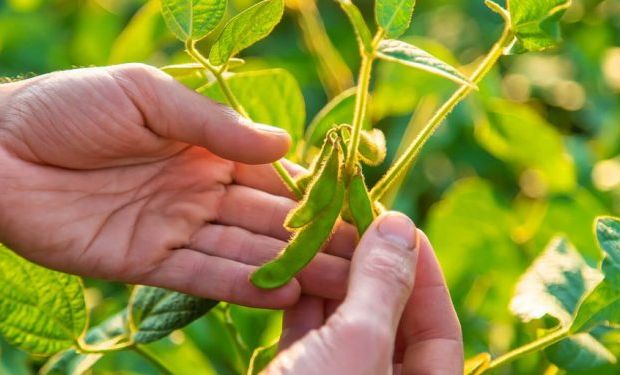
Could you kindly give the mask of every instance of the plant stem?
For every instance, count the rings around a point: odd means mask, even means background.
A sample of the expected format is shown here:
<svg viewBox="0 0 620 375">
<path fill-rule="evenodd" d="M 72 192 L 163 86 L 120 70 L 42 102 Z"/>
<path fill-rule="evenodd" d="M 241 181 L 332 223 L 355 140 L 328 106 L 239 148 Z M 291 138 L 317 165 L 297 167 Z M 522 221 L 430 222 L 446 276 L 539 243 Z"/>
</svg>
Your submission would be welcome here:
<svg viewBox="0 0 620 375">
<path fill-rule="evenodd" d="M 134 345 L 134 341 L 121 341 L 128 338 L 124 336 L 120 336 L 112 339 L 107 342 L 101 343 L 96 346 L 88 344 L 82 341 L 75 342 L 77 349 L 80 353 L 89 354 L 103 354 L 122 350 L 130 348 Z"/>
<path fill-rule="evenodd" d="M 475 88 L 468 85 L 462 85 L 434 115 L 416 138 L 410 145 L 405 152 L 392 166 L 371 191 L 371 198 L 376 201 L 381 200 L 390 189 L 392 184 L 398 181 L 400 176 L 407 171 L 415 160 L 420 151 L 434 133 L 438 127 L 459 103 L 465 99 Z M 513 34 L 509 26 L 510 25 L 506 25 L 503 34 L 471 76 L 470 81 L 477 85 L 489 72 L 494 66 L 502 55 L 505 47 L 513 40 Z"/>
<path fill-rule="evenodd" d="M 373 52 L 367 52 L 363 46 L 360 46 L 361 56 L 361 62 L 357 86 L 356 102 L 355 107 L 351 135 L 349 143 L 348 152 L 346 163 L 346 170 L 351 174 L 357 162 L 357 154 L 359 146 L 362 128 L 366 118 L 369 95 L 369 89 L 373 64 L 375 57 L 374 51 L 379 43 L 383 38 L 384 32 L 380 30 L 376 35 L 372 44 Z"/>
<path fill-rule="evenodd" d="M 209 60 L 200 53 L 195 47 L 195 42 L 190 39 L 185 44 L 187 53 L 196 61 L 213 74 L 223 92 L 232 108 L 245 118 L 250 119 L 248 112 L 243 107 L 230 88 L 223 75 L 223 72 L 212 65 Z M 301 191 L 292 177 L 284 167 L 280 161 L 277 161 L 272 164 L 281 179 L 299 200 L 303 197 L 303 192 Z"/>
<path fill-rule="evenodd" d="M 520 347 L 509 352 L 491 361 L 484 371 L 485 372 L 500 367 L 513 361 L 527 354 L 541 350 L 550 346 L 566 338 L 570 335 L 570 330 L 567 326 L 566 328 L 562 328 L 552 333 L 537 340 Z"/>
<path fill-rule="evenodd" d="M 155 367 L 164 375 L 174 375 L 174 372 L 168 368 L 164 362 L 153 353 L 145 347 L 136 345 L 131 348 L 141 356 L 148 361 Z"/>
</svg>

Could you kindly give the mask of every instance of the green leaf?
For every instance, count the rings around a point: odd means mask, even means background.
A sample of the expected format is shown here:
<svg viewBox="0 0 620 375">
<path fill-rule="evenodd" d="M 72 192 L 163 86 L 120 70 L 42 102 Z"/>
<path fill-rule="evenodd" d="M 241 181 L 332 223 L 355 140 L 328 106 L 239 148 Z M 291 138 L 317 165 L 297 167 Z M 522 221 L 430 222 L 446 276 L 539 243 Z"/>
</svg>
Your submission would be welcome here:
<svg viewBox="0 0 620 375">
<path fill-rule="evenodd" d="M 168 27 L 175 35 L 179 39 L 185 42 L 189 40 L 197 41 L 203 38 L 216 28 L 221 21 L 225 13 L 227 2 L 226 0 L 162 0 L 162 13 L 165 21 Z"/>
<path fill-rule="evenodd" d="M 239 73 L 225 77 L 233 93 L 253 121 L 280 127 L 288 131 L 293 140 L 295 146 L 302 137 L 305 120 L 305 102 L 298 83 L 290 73 L 282 69 L 271 69 L 258 71 Z M 217 84 L 213 83 L 199 90 L 200 93 L 223 103 L 227 103 L 225 96 Z"/>
<path fill-rule="evenodd" d="M 360 46 L 367 51 L 372 51 L 372 37 L 369 29 L 358 7 L 353 4 L 350 0 L 337 0 L 343 10 L 347 16 L 351 24 L 358 39 Z"/>
<path fill-rule="evenodd" d="M 594 288 L 601 278 L 600 272 L 589 266 L 574 246 L 564 237 L 558 237 L 551 241 L 543 253 L 536 259 L 517 284 L 516 291 L 510 306 L 512 312 L 526 322 L 548 316 L 555 318 L 564 327 L 571 325 L 573 314 L 577 308 L 582 298 Z M 615 356 L 606 349 L 593 335 L 585 333 L 573 336 L 547 348 L 545 352 L 549 360 L 562 369 L 571 370 L 586 370 L 607 363 L 615 363 Z"/>
<path fill-rule="evenodd" d="M 187 63 L 183 64 L 178 64 L 165 66 L 159 69 L 171 76 L 176 80 L 192 90 L 195 90 L 209 83 L 215 81 L 215 77 L 200 64 L 196 63 Z"/>
<path fill-rule="evenodd" d="M 605 282 L 614 286 L 620 288 L 620 219 L 609 217 L 600 217 L 596 223 L 596 234 L 598 242 L 605 255 L 602 265 L 602 270 L 605 276 Z"/>
<path fill-rule="evenodd" d="M 268 365 L 276 356 L 278 352 L 278 341 L 270 345 L 257 348 L 253 353 L 250 362 L 249 368 L 247 374 L 250 375 L 257 375 L 268 366 Z"/>
<path fill-rule="evenodd" d="M 486 101 L 488 119 L 481 113 L 476 124 L 476 140 L 491 154 L 513 166 L 518 174 L 529 172 L 532 190 L 532 194 L 546 195 L 550 192 L 572 192 L 576 186 L 576 172 L 574 163 L 567 150 L 562 135 L 551 125 L 530 107 L 502 100 L 496 99 Z"/>
<path fill-rule="evenodd" d="M 375 16 L 377 24 L 380 28 L 384 30 L 387 38 L 397 38 L 406 32 L 409 27 L 416 2 L 415 0 L 375 0 Z"/>
<path fill-rule="evenodd" d="M 103 354 L 83 354 L 74 349 L 69 349 L 56 355 L 49 360 L 40 371 L 40 375 L 79 375 L 84 373 L 95 365 L 96 362 L 103 357 Z M 123 310 L 105 321 L 99 325 L 90 329 L 86 335 L 84 341 L 89 344 L 99 347 L 104 343 L 111 346 L 117 343 L 122 335 L 127 334 L 127 311 Z"/>
<path fill-rule="evenodd" d="M 310 148 L 314 146 L 320 148 L 325 136 L 330 129 L 340 124 L 346 123 L 349 124 L 353 121 L 357 88 L 351 88 L 346 90 L 331 100 L 312 120 L 309 125 L 305 135 L 304 155 L 303 159 L 307 159 Z"/>
<path fill-rule="evenodd" d="M 459 84 L 474 86 L 468 79 L 455 68 L 435 57 L 429 53 L 415 46 L 405 42 L 397 40 L 383 40 L 379 45 L 377 53 L 377 57 L 387 61 L 395 62 L 410 67 L 420 69 L 435 74 L 453 81 Z"/>
<path fill-rule="evenodd" d="M 560 29 L 559 22 L 564 12 L 571 4 L 571 0 L 510 0 L 507 7 L 511 17 L 511 26 L 516 38 L 516 42 L 510 52 L 517 53 L 521 53 L 529 51 L 540 51 L 555 47 L 560 41 Z"/>
<path fill-rule="evenodd" d="M 49 270 L 29 262 L 20 257 L 4 246 L 0 244 L 0 332 L 9 343 L 33 354 L 44 355 L 54 354 L 71 346 L 82 336 L 87 324 L 87 315 L 81 278 Z"/>
<path fill-rule="evenodd" d="M 132 294 L 129 306 L 129 319 L 133 340 L 140 344 L 153 342 L 167 336 L 175 330 L 183 328 L 195 320 L 201 317 L 218 304 L 219 302 L 191 296 L 176 292 L 154 287 L 136 286 Z"/>
<path fill-rule="evenodd" d="M 605 254 L 602 265 L 602 270 L 604 275 L 604 279 L 593 292 L 588 295 L 580 306 L 573 323 L 571 327 L 571 331 L 576 332 L 586 332 L 601 324 L 620 324 L 620 266 L 619 268 L 620 252 L 619 242 L 620 236 L 620 219 L 608 217 L 602 217 L 597 220 L 595 229 L 598 241 L 601 248 Z"/>
<path fill-rule="evenodd" d="M 245 10 L 229 21 L 224 28 L 218 39 L 212 47 L 209 56 L 211 63 L 215 65 L 222 65 L 242 50 L 246 48 L 268 36 L 278 23 L 279 23 L 284 11 L 284 0 L 265 0 Z"/>
<path fill-rule="evenodd" d="M 155 0 L 150 0 L 136 13 L 114 42 L 110 53 L 109 64 L 116 64 L 127 63 L 147 60 L 157 49 L 160 39 L 160 30 L 166 29 L 160 15 L 160 8 L 159 1 Z"/>
<path fill-rule="evenodd" d="M 510 305 L 512 312 L 526 322 L 542 318 L 546 315 L 554 316 L 564 327 L 572 322 L 572 316 L 582 297 L 594 288 L 601 279 L 600 272 L 590 267 L 570 242 L 565 237 L 558 237 L 551 241 L 545 250 L 533 263 L 521 278 L 517 285 L 515 294 Z"/>
</svg>

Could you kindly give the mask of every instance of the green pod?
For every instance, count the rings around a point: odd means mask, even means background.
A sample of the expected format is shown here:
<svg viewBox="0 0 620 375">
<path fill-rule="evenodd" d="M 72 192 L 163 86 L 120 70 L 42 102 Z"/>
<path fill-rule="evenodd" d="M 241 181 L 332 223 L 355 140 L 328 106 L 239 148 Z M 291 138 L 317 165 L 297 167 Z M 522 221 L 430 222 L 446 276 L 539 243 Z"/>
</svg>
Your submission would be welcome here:
<svg viewBox="0 0 620 375">
<path fill-rule="evenodd" d="M 370 166 L 376 166 L 381 164 L 385 160 L 387 151 L 385 137 L 382 131 L 376 129 L 369 131 L 362 131 L 360 137 L 359 154 L 361 161 Z"/>
<path fill-rule="evenodd" d="M 305 194 L 307 191 L 314 178 L 326 161 L 330 154 L 333 146 L 332 142 L 326 139 L 321 149 L 319 154 L 315 157 L 310 167 L 308 172 L 303 174 L 296 178 L 296 184 Z"/>
<path fill-rule="evenodd" d="M 338 183 L 329 206 L 315 217 L 313 221 L 302 229 L 297 231 L 283 252 L 275 259 L 259 268 L 250 277 L 251 282 L 256 286 L 263 289 L 273 289 L 278 288 L 286 284 L 312 260 L 328 240 L 339 217 L 342 206 L 344 202 L 345 188 L 342 182 L 342 169 L 338 175 Z M 338 159 L 342 161 L 341 155 Z M 339 149 L 338 154 L 342 153 Z"/>
<path fill-rule="evenodd" d="M 341 154 L 338 147 L 334 147 L 330 142 L 325 148 L 329 151 L 326 162 L 321 167 L 308 187 L 308 190 L 304 198 L 300 203 L 288 216 L 284 224 L 287 229 L 297 229 L 309 224 L 317 215 L 329 206 L 339 183 L 339 174 Z"/>
<path fill-rule="evenodd" d="M 348 207 L 348 211 L 357 229 L 360 236 L 361 237 L 375 219 L 375 214 L 372 202 L 360 168 L 358 166 L 358 171 L 353 175 L 349 183 L 347 191 L 347 199 L 346 203 Z"/>
</svg>

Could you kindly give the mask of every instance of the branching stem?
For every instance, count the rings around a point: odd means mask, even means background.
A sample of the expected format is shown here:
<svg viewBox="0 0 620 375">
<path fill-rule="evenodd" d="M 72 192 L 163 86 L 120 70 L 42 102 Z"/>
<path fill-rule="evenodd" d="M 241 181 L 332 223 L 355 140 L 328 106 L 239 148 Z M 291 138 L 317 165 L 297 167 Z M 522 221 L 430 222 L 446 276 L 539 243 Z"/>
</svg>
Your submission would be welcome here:
<svg viewBox="0 0 620 375">
<path fill-rule="evenodd" d="M 438 127 L 453 110 L 456 106 L 464 100 L 475 88 L 469 85 L 462 85 L 433 116 L 403 154 L 380 180 L 371 191 L 371 196 L 373 200 L 378 201 L 382 199 L 391 188 L 393 184 L 397 182 L 402 174 L 409 170 L 420 151 L 434 133 Z M 479 83 L 489 72 L 494 66 L 502 55 L 505 49 L 512 41 L 514 37 L 508 23 L 504 29 L 503 34 L 471 76 L 469 81 L 475 84 Z"/>
<path fill-rule="evenodd" d="M 219 69 L 211 64 L 209 60 L 198 51 L 195 46 L 195 41 L 190 39 L 185 43 L 186 51 L 194 60 L 202 65 L 206 69 L 213 74 L 229 103 L 234 110 L 244 117 L 250 119 L 250 117 L 248 113 L 235 96 L 223 75 L 225 70 Z M 275 170 L 291 192 L 293 192 L 298 199 L 303 198 L 303 193 L 299 188 L 294 180 L 280 161 L 277 161 L 272 164 Z"/>
</svg>

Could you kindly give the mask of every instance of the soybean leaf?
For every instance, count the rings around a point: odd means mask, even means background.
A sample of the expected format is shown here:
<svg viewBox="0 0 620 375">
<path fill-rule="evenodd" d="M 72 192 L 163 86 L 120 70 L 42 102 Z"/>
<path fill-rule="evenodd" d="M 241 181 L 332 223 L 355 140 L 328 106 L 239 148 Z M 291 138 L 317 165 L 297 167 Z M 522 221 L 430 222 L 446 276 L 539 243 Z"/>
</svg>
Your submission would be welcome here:
<svg viewBox="0 0 620 375">
<path fill-rule="evenodd" d="M 133 340 L 137 343 L 149 343 L 165 337 L 175 330 L 183 328 L 195 320 L 201 317 L 218 304 L 218 301 L 214 301 L 191 296 L 159 288 L 142 286 L 136 286 L 132 294 L 129 306 L 129 321 Z"/>
<path fill-rule="evenodd" d="M 387 61 L 396 62 L 406 66 L 423 70 L 443 77 L 451 80 L 459 84 L 474 86 L 471 82 L 455 68 L 433 56 L 429 53 L 415 46 L 405 42 L 397 40 L 383 40 L 379 45 L 377 53 L 377 57 Z"/>
<path fill-rule="evenodd" d="M 512 312 L 526 322 L 532 320 L 550 316 L 557 320 L 561 326 L 566 327 L 571 324 L 573 315 L 583 296 L 593 289 L 601 278 L 600 272 L 588 265 L 580 254 L 565 237 L 557 237 L 551 241 L 545 250 L 534 262 L 522 277 L 517 285 L 515 294 L 510 305 Z M 586 370 L 607 363 L 615 363 L 615 356 L 611 353 L 591 334 L 585 333 L 572 336 L 548 348 L 544 351 L 549 360 L 562 369 L 573 370 Z"/>
<path fill-rule="evenodd" d="M 69 349 L 56 355 L 49 360 L 40 371 L 41 375 L 79 375 L 84 373 L 95 365 L 96 362 L 103 357 L 103 354 L 83 354 L 74 349 Z M 86 335 L 84 341 L 89 344 L 99 347 L 103 344 L 113 345 L 117 343 L 123 335 L 127 334 L 127 311 L 123 310 L 105 321 L 99 325 L 90 329 Z"/>
<path fill-rule="evenodd" d="M 176 37 L 182 41 L 192 40 L 196 41 L 201 39 L 208 35 L 221 21 L 225 13 L 227 2 L 226 0 L 162 0 L 162 13 L 165 21 L 169 29 L 174 33 Z"/>
<path fill-rule="evenodd" d="M 567 150 L 562 135 L 543 118 L 530 107 L 502 100 L 490 100 L 486 102 L 488 118 L 481 116 L 476 124 L 476 139 L 484 148 L 496 157 L 512 165 L 517 173 L 529 172 L 535 179 L 537 193 L 544 195 L 549 192 L 572 192 L 576 186 L 576 172 L 574 163 Z"/>
<path fill-rule="evenodd" d="M 512 312 L 526 322 L 542 318 L 547 314 L 557 319 L 562 325 L 569 325 L 572 320 L 572 315 L 579 303 L 581 298 L 595 287 L 601 279 L 600 272 L 590 267 L 570 242 L 565 237 L 557 237 L 551 241 L 544 251 L 533 263 L 521 278 L 517 285 L 515 294 L 510 305 Z"/>
<path fill-rule="evenodd" d="M 414 0 L 375 0 L 375 16 L 377 24 L 380 28 L 384 30 L 387 38 L 397 38 L 406 32 L 410 24 L 416 1 Z"/>
<path fill-rule="evenodd" d="M 357 88 L 351 88 L 344 91 L 335 97 L 324 107 L 319 112 L 311 121 L 305 134 L 305 141 L 303 155 L 303 159 L 307 159 L 310 148 L 314 146 L 320 146 L 325 136 L 330 129 L 340 124 L 346 123 L 348 124 L 352 123 L 355 106 L 355 101 Z"/>
<path fill-rule="evenodd" d="M 284 0 L 265 0 L 245 10 L 233 18 L 227 23 L 219 37 L 212 47 L 209 56 L 211 63 L 215 65 L 223 65 L 232 57 L 242 50 L 259 41 L 269 35 L 274 28 L 279 23 L 284 11 Z"/>
<path fill-rule="evenodd" d="M 0 244 L 0 332 L 10 344 L 33 354 L 44 355 L 53 354 L 72 346 L 83 333 L 87 323 L 87 315 L 81 278 L 49 270 L 31 263 L 18 256 L 6 247 Z"/>
<path fill-rule="evenodd" d="M 585 332 L 599 325 L 609 323 L 616 324 L 620 324 L 620 219 L 608 217 L 602 217 L 597 220 L 595 228 L 599 244 L 605 255 L 602 265 L 602 270 L 604 275 L 604 279 L 585 299 L 582 303 L 576 315 L 571 328 L 572 332 Z"/>
<path fill-rule="evenodd" d="M 367 51 L 372 51 L 372 37 L 369 29 L 358 7 L 351 2 L 351 0 L 337 0 L 343 10 L 347 16 L 349 20 L 352 25 L 361 47 L 362 47 Z"/>
<path fill-rule="evenodd" d="M 540 51 L 554 47 L 560 42 L 560 29 L 559 22 L 564 12 L 571 4 L 571 0 L 510 0 L 508 3 L 508 8 L 511 18 L 511 26 L 516 37 L 516 41 L 510 52 L 517 53 L 521 53 L 529 51 Z"/>
<path fill-rule="evenodd" d="M 247 374 L 250 375 L 257 375 L 268 366 L 269 363 L 274 359 L 278 352 L 278 341 L 270 345 L 257 348 L 254 351 L 251 358 L 249 368 Z"/>
<path fill-rule="evenodd" d="M 295 146 L 302 137 L 305 119 L 305 102 L 298 83 L 290 73 L 282 69 L 272 69 L 229 75 L 226 79 L 233 93 L 252 119 L 256 122 L 277 126 L 289 131 Z M 217 84 L 213 83 L 199 90 L 200 93 L 220 102 L 227 103 L 225 96 Z"/>
</svg>

